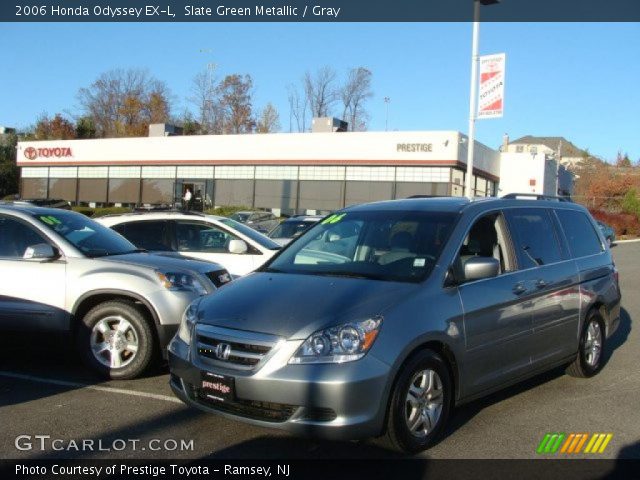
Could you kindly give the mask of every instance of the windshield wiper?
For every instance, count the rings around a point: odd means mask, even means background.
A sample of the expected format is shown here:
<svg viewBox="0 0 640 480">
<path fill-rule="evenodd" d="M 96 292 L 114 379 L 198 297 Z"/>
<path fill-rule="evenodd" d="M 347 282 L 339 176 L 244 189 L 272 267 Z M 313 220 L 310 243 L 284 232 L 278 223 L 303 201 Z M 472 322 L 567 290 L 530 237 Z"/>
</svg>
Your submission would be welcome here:
<svg viewBox="0 0 640 480">
<path fill-rule="evenodd" d="M 333 276 L 352 278 L 356 278 L 378 280 L 383 280 L 387 279 L 384 276 L 372 274 L 344 271 L 314 271 L 309 273 L 320 275 Z"/>
<path fill-rule="evenodd" d="M 266 267 L 259 270 L 259 271 L 263 272 L 272 273 L 286 273 L 282 270 L 269 267 Z"/>
</svg>

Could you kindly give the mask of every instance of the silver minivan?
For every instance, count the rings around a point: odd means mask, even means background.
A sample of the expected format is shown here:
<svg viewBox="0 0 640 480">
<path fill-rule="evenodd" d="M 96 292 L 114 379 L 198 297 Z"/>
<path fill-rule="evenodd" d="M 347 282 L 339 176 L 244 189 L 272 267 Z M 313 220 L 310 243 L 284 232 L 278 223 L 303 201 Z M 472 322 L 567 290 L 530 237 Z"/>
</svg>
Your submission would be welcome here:
<svg viewBox="0 0 640 480">
<path fill-rule="evenodd" d="M 586 209 L 573 203 L 548 200 L 432 198 L 390 201 L 350 207 L 325 218 L 282 251 L 258 271 L 192 303 L 185 312 L 179 331 L 169 346 L 172 391 L 190 406 L 256 424 L 284 429 L 297 434 L 337 439 L 352 439 L 385 435 L 395 448 L 415 453 L 435 443 L 454 407 L 557 366 L 566 365 L 569 374 L 588 378 L 602 369 L 606 340 L 619 325 L 621 297 L 617 271 L 604 238 Z"/>
</svg>

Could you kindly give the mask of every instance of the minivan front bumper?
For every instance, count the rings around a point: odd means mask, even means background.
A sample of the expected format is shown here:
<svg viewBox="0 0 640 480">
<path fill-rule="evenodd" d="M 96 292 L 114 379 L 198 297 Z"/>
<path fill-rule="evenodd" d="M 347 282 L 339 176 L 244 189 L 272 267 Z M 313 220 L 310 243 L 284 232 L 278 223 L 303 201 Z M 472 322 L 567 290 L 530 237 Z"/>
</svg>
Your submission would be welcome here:
<svg viewBox="0 0 640 480">
<path fill-rule="evenodd" d="M 279 362 L 274 357 L 275 366 L 268 362 L 255 371 L 242 371 L 211 366 L 201 362 L 198 355 L 190 351 L 189 346 L 176 336 L 169 345 L 170 384 L 175 395 L 188 405 L 212 413 L 264 427 L 277 428 L 302 436 L 311 436 L 336 440 L 350 440 L 378 436 L 383 432 L 387 402 L 390 367 L 370 354 L 357 361 L 339 364 L 291 364 Z M 201 387 L 203 371 L 233 378 L 235 394 L 232 400 L 222 402 L 203 398 Z"/>
</svg>

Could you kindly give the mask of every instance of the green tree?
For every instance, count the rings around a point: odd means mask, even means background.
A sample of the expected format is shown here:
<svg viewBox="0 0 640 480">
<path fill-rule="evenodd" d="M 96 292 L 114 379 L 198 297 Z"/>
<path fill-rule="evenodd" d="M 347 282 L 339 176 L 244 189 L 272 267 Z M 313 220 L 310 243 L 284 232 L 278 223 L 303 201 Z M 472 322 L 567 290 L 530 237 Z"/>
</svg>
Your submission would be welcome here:
<svg viewBox="0 0 640 480">
<path fill-rule="evenodd" d="M 19 190 L 19 170 L 16 164 L 17 140 L 16 134 L 6 134 L 0 140 L 0 199 L 10 195 L 17 194 Z"/>
<path fill-rule="evenodd" d="M 95 124 L 92 118 L 86 116 L 80 118 L 77 120 L 75 129 L 76 131 L 76 138 L 81 139 L 88 139 L 96 137 L 96 129 Z"/>
<path fill-rule="evenodd" d="M 624 212 L 636 215 L 640 220 L 640 200 L 638 199 L 637 192 L 635 188 L 630 188 L 627 192 L 624 197 L 622 203 L 622 208 Z"/>
</svg>

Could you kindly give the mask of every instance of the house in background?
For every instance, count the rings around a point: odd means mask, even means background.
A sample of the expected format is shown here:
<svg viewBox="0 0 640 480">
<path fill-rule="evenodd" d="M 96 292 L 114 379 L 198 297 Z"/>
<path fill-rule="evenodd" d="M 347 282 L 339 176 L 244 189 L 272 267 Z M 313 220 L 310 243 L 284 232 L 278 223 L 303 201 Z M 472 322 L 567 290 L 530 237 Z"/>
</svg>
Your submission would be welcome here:
<svg viewBox="0 0 640 480">
<path fill-rule="evenodd" d="M 509 142 L 508 136 L 505 136 L 505 140 L 501 149 L 503 153 L 519 153 L 540 154 L 556 158 L 560 157 L 560 165 L 570 169 L 577 166 L 590 156 L 588 152 L 575 146 L 574 144 L 563 137 L 540 137 L 528 135 Z"/>
</svg>

